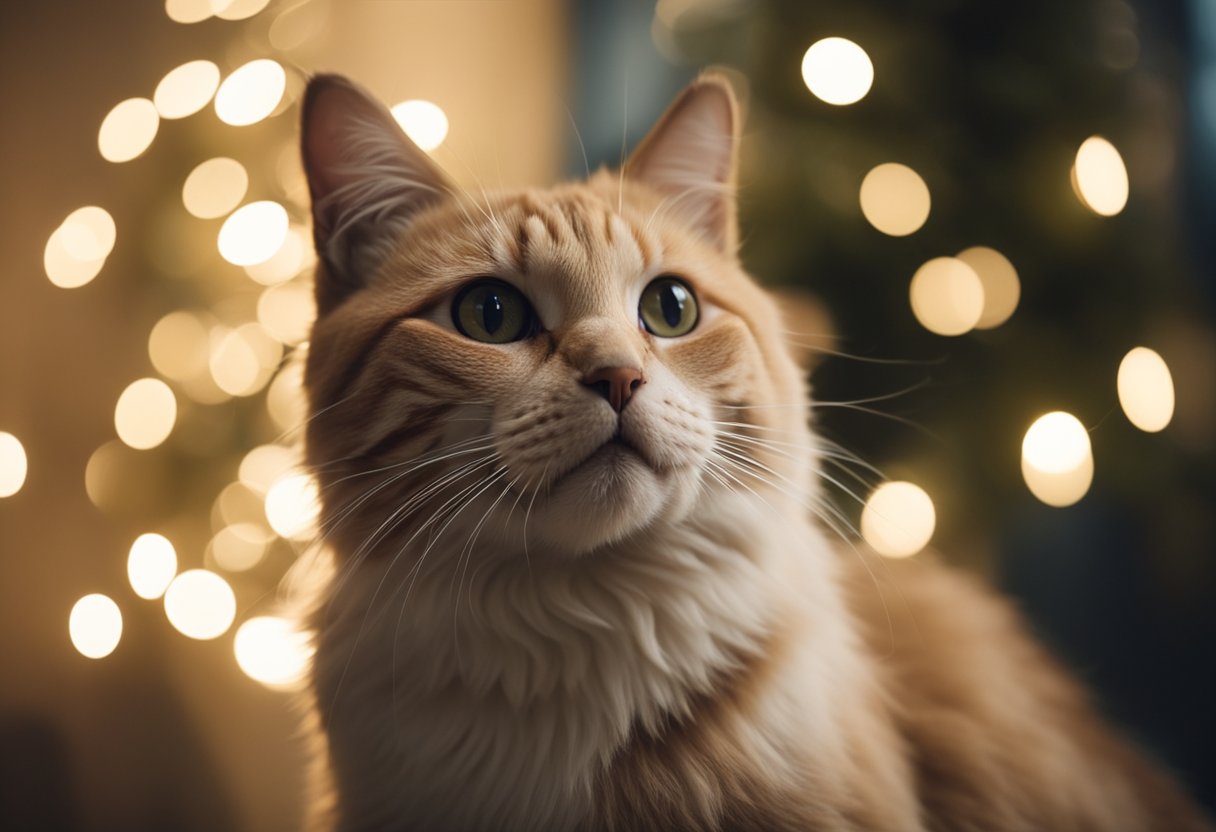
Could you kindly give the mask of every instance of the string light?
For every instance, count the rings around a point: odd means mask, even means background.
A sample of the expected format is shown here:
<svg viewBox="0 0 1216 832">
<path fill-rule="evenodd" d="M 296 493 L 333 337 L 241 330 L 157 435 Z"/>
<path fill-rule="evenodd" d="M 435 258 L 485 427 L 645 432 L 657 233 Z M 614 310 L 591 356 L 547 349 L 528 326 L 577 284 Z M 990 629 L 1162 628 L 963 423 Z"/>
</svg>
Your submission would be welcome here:
<svg viewBox="0 0 1216 832">
<path fill-rule="evenodd" d="M 1145 347 L 1136 347 L 1127 353 L 1120 363 L 1117 375 L 1117 389 L 1121 406 L 1128 419 L 1138 428 L 1147 432 L 1157 432 L 1162 430 L 1171 422 L 1175 404 L 1175 392 L 1171 374 L 1165 361 L 1157 352 Z"/>
<path fill-rule="evenodd" d="M 193 216 L 204 219 L 216 218 L 231 212 L 246 195 L 248 184 L 248 175 L 244 167 L 237 161 L 226 157 L 217 157 L 201 163 L 191 171 L 184 183 L 182 193 L 183 205 Z"/>
<path fill-rule="evenodd" d="M 1016 270 L 1006 257 L 994 249 L 977 245 L 960 252 L 956 257 L 974 271 L 981 283 L 983 294 L 982 311 L 974 327 L 978 329 L 991 329 L 999 326 L 1009 319 L 1017 307 L 1020 297 L 1020 284 Z"/>
<path fill-rule="evenodd" d="M 282 99 L 286 89 L 286 73 L 281 65 L 270 59 L 257 59 L 246 64 L 233 71 L 221 84 L 215 96 L 215 110 L 221 121 L 234 126 L 245 126 L 254 124 L 271 115 Z"/>
<path fill-rule="evenodd" d="M 931 203 L 929 188 L 917 172 L 909 167 L 896 163 L 885 163 L 877 166 L 867 173 L 862 183 L 859 195 L 862 212 L 866 219 L 879 231 L 890 236 L 907 236 L 920 229 L 928 219 Z"/>
<path fill-rule="evenodd" d="M 280 617 L 262 616 L 249 619 L 239 627 L 234 640 L 234 652 L 239 668 L 251 678 L 273 689 L 292 689 L 303 681 L 314 652 L 308 635 L 291 621 Z"/>
<path fill-rule="evenodd" d="M 272 529 L 282 537 L 292 540 L 306 540 L 314 534 L 319 511 L 319 497 L 317 485 L 313 478 L 305 474 L 289 474 L 276 481 L 269 490 L 265 499 L 265 515 Z"/>
<path fill-rule="evenodd" d="M 271 257 L 264 262 L 246 267 L 245 271 L 254 281 L 267 286 L 279 284 L 291 279 L 315 262 L 311 238 L 301 226 L 290 226 L 281 246 Z"/>
<path fill-rule="evenodd" d="M 235 620 L 236 602 L 232 588 L 221 576 L 204 569 L 193 569 L 182 573 L 172 580 L 164 594 L 164 605 L 166 614 L 172 626 L 185 636 L 198 640 L 210 640 L 218 637 L 227 631 Z"/>
<path fill-rule="evenodd" d="M 1074 189 L 1082 203 L 1096 214 L 1103 216 L 1114 216 L 1121 212 L 1125 206 L 1129 195 L 1129 187 L 1127 171 L 1122 158 L 1117 149 L 1107 140 L 1099 136 L 1092 136 L 1084 141 L 1077 152 L 1071 175 Z"/>
<path fill-rule="evenodd" d="M 297 345 L 307 338 L 315 316 L 315 306 L 312 289 L 309 285 L 291 284 L 270 287 L 262 292 L 257 302 L 257 319 L 270 335 L 285 345 Z"/>
<path fill-rule="evenodd" d="M 143 154 L 151 144 L 158 132 L 160 117 L 153 102 L 145 98 L 131 98 L 118 103 L 104 118 L 98 133 L 98 146 L 101 156 L 108 161 L 118 163 L 130 161 Z"/>
<path fill-rule="evenodd" d="M 178 310 L 165 315 L 154 326 L 149 336 L 148 351 L 151 362 L 157 371 L 166 377 L 178 381 L 185 381 L 207 372 L 209 357 L 209 331 L 204 322 L 196 315 L 188 311 Z"/>
<path fill-rule="evenodd" d="M 861 515 L 861 533 L 868 545 L 880 554 L 895 558 L 909 557 L 921 551 L 928 543 L 935 529 L 936 515 L 932 500 L 922 488 L 910 482 L 895 481 L 882 484 L 872 493 L 866 502 Z"/>
<path fill-rule="evenodd" d="M 273 538 L 273 534 L 263 526 L 256 523 L 243 522 L 224 527 L 213 537 L 208 546 L 210 557 L 218 567 L 230 572 L 246 571 L 257 565 L 263 558 Z"/>
<path fill-rule="evenodd" d="M 50 236 L 44 250 L 44 269 L 50 282 L 61 288 L 77 288 L 91 282 L 100 272 L 116 241 L 116 228 L 113 218 L 106 210 L 97 206 L 85 206 L 72 212 Z"/>
<path fill-rule="evenodd" d="M 119 397 L 115 410 L 115 425 L 119 438 L 127 445 L 136 449 L 145 450 L 158 446 L 169 436 L 176 422 L 177 406 L 173 392 L 164 382 L 154 378 L 144 378 L 131 383 Z"/>
<path fill-rule="evenodd" d="M 194 60 L 174 68 L 158 83 L 153 96 L 153 102 L 160 117 L 166 119 L 180 119 L 200 111 L 210 102 L 218 87 L 220 79 L 220 71 L 217 65 L 207 60 Z"/>
<path fill-rule="evenodd" d="M 1039 417 L 1026 432 L 1022 445 L 1022 471 L 1024 480 L 1033 494 L 1046 504 L 1061 507 L 1074 504 L 1086 494 L 1092 482 L 1094 468 L 1091 444 L 1088 433 L 1076 417 L 1064 411 L 1055 411 Z"/>
<path fill-rule="evenodd" d="M 269 444 L 253 448 L 243 458 L 238 469 L 238 477 L 241 483 L 255 493 L 264 496 L 275 482 L 296 467 L 300 461 L 296 451 L 281 445 Z"/>
<path fill-rule="evenodd" d="M 289 218 L 283 206 L 273 201 L 257 201 L 243 206 L 231 214 L 221 227 L 217 240 L 218 249 L 224 259 L 237 266 L 252 266 L 270 260 L 285 242 L 289 228 Z"/>
<path fill-rule="evenodd" d="M 303 360 L 298 360 L 286 365 L 273 380 L 268 391 L 266 401 L 267 411 L 279 429 L 285 431 L 296 431 L 304 422 L 307 415 L 307 403 L 303 388 Z"/>
<path fill-rule="evenodd" d="M 830 37 L 818 41 L 808 48 L 803 57 L 801 65 L 802 78 L 808 89 L 818 98 L 832 105 L 849 105 L 861 100 L 870 90 L 874 77 L 873 65 L 865 50 L 852 41 L 839 37 Z"/>
<path fill-rule="evenodd" d="M 984 289 L 979 277 L 971 267 L 961 260 L 947 257 L 939 257 L 926 262 L 915 272 L 909 291 L 911 306 L 915 317 L 926 329 L 939 335 L 954 336 L 964 334 L 976 326 L 984 308 Z"/>
<path fill-rule="evenodd" d="M 198 23 L 211 17 L 213 12 L 212 7 L 213 0 L 166 0 L 165 5 L 166 15 L 175 22 L 185 24 Z"/>
<path fill-rule="evenodd" d="M 259 13 L 267 7 L 269 0 L 211 0 L 215 16 L 221 19 L 229 21 L 237 21 L 250 18 Z"/>
<path fill-rule="evenodd" d="M 0 498 L 10 497 L 19 492 L 23 486 L 27 477 L 28 465 L 27 455 L 23 446 L 19 439 L 11 433 L 0 431 Z"/>
<path fill-rule="evenodd" d="M 74 648 L 86 658 L 100 659 L 112 653 L 120 641 L 123 628 L 122 614 L 116 603 L 106 595 L 95 593 L 81 597 L 73 606 L 69 616 L 69 635 Z"/>
<path fill-rule="evenodd" d="M 429 101 L 416 99 L 404 101 L 393 106 L 391 112 L 394 118 L 411 140 L 421 149 L 427 152 L 437 149 L 443 142 L 446 137 L 449 127 L 447 116 L 439 106 Z"/>
<path fill-rule="evenodd" d="M 161 534 L 147 533 L 139 536 L 133 543 L 129 551 L 127 569 L 129 582 L 133 590 L 139 597 L 150 600 L 161 597 L 177 573 L 177 556 L 173 544 Z"/>
</svg>

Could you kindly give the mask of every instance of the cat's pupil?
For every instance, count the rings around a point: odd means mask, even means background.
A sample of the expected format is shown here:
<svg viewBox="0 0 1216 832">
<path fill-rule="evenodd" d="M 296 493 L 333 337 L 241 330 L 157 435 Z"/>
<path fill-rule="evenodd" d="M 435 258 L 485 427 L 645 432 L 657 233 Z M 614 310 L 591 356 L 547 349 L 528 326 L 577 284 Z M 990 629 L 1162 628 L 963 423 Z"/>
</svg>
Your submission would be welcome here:
<svg viewBox="0 0 1216 832">
<path fill-rule="evenodd" d="M 496 292 L 491 292 L 484 299 L 481 304 L 482 323 L 486 332 L 492 335 L 496 333 L 502 325 L 504 320 L 504 310 L 501 298 Z"/>
<path fill-rule="evenodd" d="M 666 323 L 673 328 L 677 327 L 682 319 L 687 293 L 683 288 L 675 284 L 669 284 L 661 289 L 659 298 L 661 312 Z"/>
</svg>

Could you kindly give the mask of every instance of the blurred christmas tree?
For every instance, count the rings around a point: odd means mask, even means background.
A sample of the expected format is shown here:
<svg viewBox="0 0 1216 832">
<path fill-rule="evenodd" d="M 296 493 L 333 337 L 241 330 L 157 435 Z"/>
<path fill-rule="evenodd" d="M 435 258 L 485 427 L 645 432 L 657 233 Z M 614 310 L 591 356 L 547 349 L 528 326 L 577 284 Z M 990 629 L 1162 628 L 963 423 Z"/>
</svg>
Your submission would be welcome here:
<svg viewBox="0 0 1216 832">
<path fill-rule="evenodd" d="M 687 77 L 700 66 L 721 65 L 734 72 L 748 109 L 740 189 L 744 263 L 766 282 L 800 287 L 824 299 L 839 337 L 829 346 L 852 355 L 823 361 L 814 374 L 820 430 L 894 479 L 910 479 L 928 490 L 937 506 L 935 549 L 995 574 L 1062 653 L 1087 671 L 1109 707 L 1183 770 L 1211 805 L 1216 777 L 1205 744 L 1213 738 L 1212 700 L 1216 687 L 1206 653 L 1216 632 L 1213 500 L 1215 493 L 1211 263 L 1202 261 L 1202 226 L 1187 218 L 1210 216 L 1210 207 L 1188 203 L 1187 84 L 1186 10 L 1174 2 L 1136 9 L 1121 0 L 997 4 L 941 0 L 836 3 L 720 0 L 661 0 L 648 24 L 654 47 Z M 929 331 L 912 311 L 908 284 L 923 263 L 977 246 L 992 247 L 1013 264 L 1020 283 L 1020 302 L 1007 322 L 949 337 Z M 1037 417 L 1054 409 L 1073 413 L 1089 431 L 1095 474 L 1087 494 L 1071 508 L 1046 507 L 1029 493 L 1019 467 L 1023 436 Z M 1115 376 L 1123 356 L 1140 344 L 1163 355 L 1178 389 L 1178 408 L 1167 431 L 1143 433 L 1121 414 Z M 873 66 L 873 84 L 856 103 L 830 104 L 814 95 L 799 69 L 809 46 L 828 37 L 846 38 L 862 48 Z M 927 221 L 886 235 L 863 212 L 862 181 L 883 163 L 899 163 L 919 175 L 931 196 Z M 1078 149 L 1096 135 L 1117 155 L 1090 182 Z M 635 58 L 632 69 L 583 69 L 602 88 L 606 77 L 645 87 Z M 628 109 L 631 133 L 645 128 L 647 100 L 665 98 L 665 89 Z M 603 15 L 583 3 L 583 27 L 604 37 Z M 826 83 L 848 82 L 846 64 L 828 64 Z M 836 490 L 841 509 L 856 519 L 860 503 Z M 621 116 L 598 95 L 601 123 Z M 1123 206 L 1116 191 L 1125 168 L 1130 197 Z M 615 151 L 607 144 L 591 156 L 615 164 Z M 1115 184 L 1114 205 L 1093 190 Z M 908 198 L 891 194 L 892 210 L 907 209 Z"/>
</svg>

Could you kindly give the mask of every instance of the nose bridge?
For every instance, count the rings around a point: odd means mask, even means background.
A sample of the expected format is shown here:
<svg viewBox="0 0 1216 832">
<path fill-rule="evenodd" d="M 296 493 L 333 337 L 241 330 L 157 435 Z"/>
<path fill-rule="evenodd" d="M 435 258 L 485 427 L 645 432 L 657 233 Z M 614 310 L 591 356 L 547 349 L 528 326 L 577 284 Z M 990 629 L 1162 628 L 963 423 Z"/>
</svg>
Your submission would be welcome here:
<svg viewBox="0 0 1216 832">
<path fill-rule="evenodd" d="M 583 318 L 575 322 L 563 333 L 558 334 L 558 349 L 570 365 L 584 377 L 604 368 L 628 368 L 641 370 L 644 351 L 641 335 L 623 322 L 606 317 L 598 316 Z"/>
</svg>

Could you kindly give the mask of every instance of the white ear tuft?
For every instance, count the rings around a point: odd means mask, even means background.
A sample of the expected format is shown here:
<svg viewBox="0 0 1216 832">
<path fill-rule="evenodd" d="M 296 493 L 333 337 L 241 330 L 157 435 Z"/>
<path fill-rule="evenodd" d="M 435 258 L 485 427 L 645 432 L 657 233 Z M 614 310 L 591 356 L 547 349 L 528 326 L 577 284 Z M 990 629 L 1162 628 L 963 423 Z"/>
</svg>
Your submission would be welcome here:
<svg viewBox="0 0 1216 832">
<path fill-rule="evenodd" d="M 722 251 L 733 255 L 737 245 L 737 233 L 734 191 L 736 167 L 738 107 L 730 84 L 722 75 L 705 74 L 683 91 L 630 157 L 625 166 L 625 176 L 654 187 L 668 198 L 671 210 L 682 215 Z"/>
<path fill-rule="evenodd" d="M 441 170 L 407 137 L 386 108 L 353 83 L 338 75 L 319 75 L 309 82 L 302 109 L 302 156 L 311 194 L 316 249 L 324 267 L 318 271 L 317 296 L 321 313 L 325 312 L 362 285 L 393 233 L 421 210 L 441 200 L 453 190 Z"/>
</svg>

